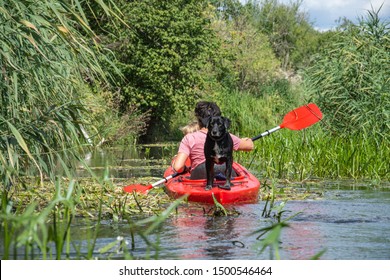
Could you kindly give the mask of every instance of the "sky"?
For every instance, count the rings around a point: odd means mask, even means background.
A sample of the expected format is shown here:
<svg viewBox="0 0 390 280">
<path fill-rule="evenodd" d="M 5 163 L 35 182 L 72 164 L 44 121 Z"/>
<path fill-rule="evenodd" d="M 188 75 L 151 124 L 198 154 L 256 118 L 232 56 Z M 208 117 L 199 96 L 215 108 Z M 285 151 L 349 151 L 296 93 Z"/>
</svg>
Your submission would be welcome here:
<svg viewBox="0 0 390 280">
<path fill-rule="evenodd" d="M 390 23 L 390 0 L 302 0 L 301 9 L 308 13 L 310 22 L 312 22 L 314 27 L 319 30 L 328 30 L 337 26 L 336 19 L 337 21 L 340 17 L 344 17 L 356 23 L 358 18 L 365 17 L 367 14 L 367 10 L 372 10 L 371 5 L 376 10 L 383 4 L 382 8 L 379 14 L 380 17 Z M 287 4 L 295 0 L 279 0 L 280 3 L 285 3 Z M 241 4 L 247 2 L 247 0 L 240 0 Z"/>
</svg>

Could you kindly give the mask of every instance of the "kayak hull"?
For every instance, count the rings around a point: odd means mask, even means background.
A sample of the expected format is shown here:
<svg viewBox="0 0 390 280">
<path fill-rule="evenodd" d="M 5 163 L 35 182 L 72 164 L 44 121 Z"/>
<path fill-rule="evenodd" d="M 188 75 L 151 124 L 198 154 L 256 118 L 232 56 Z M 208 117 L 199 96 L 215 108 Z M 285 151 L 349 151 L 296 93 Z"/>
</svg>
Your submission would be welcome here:
<svg viewBox="0 0 390 280">
<path fill-rule="evenodd" d="M 210 190 L 205 190 L 206 184 L 206 179 L 196 180 L 189 180 L 190 173 L 180 175 L 167 181 L 165 185 L 166 192 L 173 198 L 178 198 L 188 194 L 188 201 L 202 203 L 213 204 L 214 202 L 213 195 L 217 201 L 223 205 L 230 204 L 237 204 L 254 203 L 258 201 L 260 187 L 260 183 L 257 178 L 253 175 L 244 167 L 237 163 L 233 163 L 233 168 L 238 176 L 231 179 L 232 185 L 231 190 L 224 190 L 217 187 L 225 184 L 226 180 L 214 180 L 213 188 Z M 164 173 L 165 178 L 174 172 L 170 166 Z"/>
</svg>

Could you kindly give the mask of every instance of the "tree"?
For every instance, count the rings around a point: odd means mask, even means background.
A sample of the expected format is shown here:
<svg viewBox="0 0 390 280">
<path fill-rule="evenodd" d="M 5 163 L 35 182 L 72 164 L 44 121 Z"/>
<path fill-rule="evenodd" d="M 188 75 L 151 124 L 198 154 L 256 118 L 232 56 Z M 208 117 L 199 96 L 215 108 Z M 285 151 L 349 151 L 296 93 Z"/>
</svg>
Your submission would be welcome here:
<svg viewBox="0 0 390 280">
<path fill-rule="evenodd" d="M 123 19 L 128 28 L 117 28 L 112 25 L 103 25 L 101 30 L 100 37 L 107 46 L 113 50 L 117 58 L 117 64 L 125 78 L 118 86 L 122 98 L 121 103 L 123 107 L 130 106 L 135 106 L 144 112 L 150 112 L 151 122 L 160 125 L 162 121 L 166 122 L 175 111 L 186 111 L 193 106 L 194 102 L 200 95 L 203 81 L 199 71 L 210 56 L 213 34 L 209 27 L 209 19 L 206 15 L 207 1 L 162 0 L 130 1 L 117 1 L 118 8 L 123 12 Z"/>
<path fill-rule="evenodd" d="M 223 69 L 224 75 L 230 75 L 229 87 L 236 88 L 240 90 L 257 91 L 260 84 L 266 82 L 275 77 L 280 63 L 276 58 L 271 47 L 266 35 L 258 31 L 248 20 L 245 13 L 242 10 L 241 14 L 235 16 L 230 19 L 217 19 L 213 21 L 213 27 L 216 31 L 221 42 L 220 51 L 224 54 L 221 58 L 221 63 L 215 68 Z M 224 83 L 223 79 L 221 82 Z"/>
<path fill-rule="evenodd" d="M 284 71 L 290 68 L 294 68 L 307 58 L 316 48 L 315 40 L 309 45 L 307 38 L 313 36 L 314 30 L 308 19 L 308 15 L 300 10 L 302 1 L 300 0 L 286 4 L 281 3 L 277 0 L 264 0 L 262 1 L 250 1 L 246 4 L 252 11 L 252 19 L 255 25 L 259 30 L 267 35 L 276 55 L 281 61 L 281 66 Z"/>
</svg>

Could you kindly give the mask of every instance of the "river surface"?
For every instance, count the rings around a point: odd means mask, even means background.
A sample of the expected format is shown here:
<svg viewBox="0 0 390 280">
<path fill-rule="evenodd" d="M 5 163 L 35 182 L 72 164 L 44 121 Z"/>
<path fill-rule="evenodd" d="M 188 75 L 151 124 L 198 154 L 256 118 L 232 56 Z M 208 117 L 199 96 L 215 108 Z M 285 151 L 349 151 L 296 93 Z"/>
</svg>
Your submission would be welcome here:
<svg viewBox="0 0 390 280">
<path fill-rule="evenodd" d="M 225 216 L 209 215 L 216 207 L 190 203 L 181 205 L 169 215 L 167 219 L 147 235 L 143 235 L 153 222 L 144 223 L 148 217 L 134 216 L 130 222 L 139 224 L 139 231 L 132 231 L 128 221 L 101 220 L 95 244 L 91 245 L 96 226 L 95 221 L 76 219 L 71 228 L 72 243 L 71 254 L 63 257 L 77 258 L 87 254 L 93 246 L 93 257 L 107 259 L 122 259 L 129 256 L 136 259 L 220 260 L 265 259 L 301 260 L 316 257 L 329 260 L 390 260 L 390 184 L 373 185 L 369 183 L 349 181 L 328 181 L 314 184 L 297 184 L 293 187 L 296 192 L 317 194 L 301 200 L 276 201 L 273 209 L 269 209 L 269 203 L 261 200 L 257 203 L 226 207 L 231 215 Z M 97 175 L 104 173 L 107 165 L 110 171 L 109 176 L 120 180 L 150 177 L 159 180 L 177 148 L 174 144 L 160 147 L 145 146 L 138 150 L 122 149 L 98 150 L 86 155 L 87 163 Z M 269 246 L 263 246 L 265 242 L 271 238 L 276 231 L 265 232 L 261 230 L 277 223 L 277 215 L 281 212 L 281 220 L 288 220 L 285 227 L 281 228 L 279 238 Z M 80 176 L 89 176 L 85 169 L 79 169 Z M 23 251 L 16 253 L 19 257 L 23 259 Z M 170 205 L 161 205 L 166 208 Z"/>
<path fill-rule="evenodd" d="M 234 206 L 235 215 L 225 216 L 211 216 L 206 214 L 210 206 L 190 204 L 182 206 L 146 239 L 138 234 L 131 235 L 128 223 L 112 223 L 108 221 L 102 222 L 96 245 L 96 252 L 116 242 L 118 246 L 113 246 L 110 257 L 123 258 L 119 243 L 133 258 L 186 259 L 273 259 L 278 258 L 288 260 L 310 259 L 319 254 L 321 259 L 341 260 L 367 260 L 390 259 L 390 189 L 387 183 L 381 186 L 372 186 L 367 183 L 361 183 L 346 181 L 329 181 L 311 186 L 309 191 L 321 193 L 317 199 L 289 200 L 282 206 L 280 201 L 274 204 L 283 210 L 282 220 L 291 217 L 287 222 L 288 226 L 281 229 L 278 248 L 267 247 L 263 250 L 263 241 L 268 237 L 265 233 L 262 237 L 258 231 L 276 222 L 276 218 L 272 217 L 278 211 L 274 209 L 269 217 L 263 217 L 266 201 L 259 201 L 259 203 Z M 141 158 L 146 155 L 152 161 L 142 168 L 124 168 L 113 169 L 111 173 L 115 177 L 145 176 L 162 177 L 164 168 L 152 160 L 172 156 L 176 148 L 151 148 L 145 147 L 141 153 Z M 134 157 L 134 153 L 122 152 L 120 157 L 112 153 L 101 152 L 90 156 L 91 165 L 99 166 L 108 160 L 111 166 L 115 160 L 117 166 L 122 166 L 126 160 L 132 161 L 128 157 Z M 158 249 L 151 249 L 148 242 L 158 245 Z M 307 186 L 301 186 L 303 192 Z M 84 242 L 80 240 L 81 248 Z"/>
<path fill-rule="evenodd" d="M 325 195 L 321 200 L 289 201 L 285 204 L 286 216 L 299 212 L 297 216 L 288 221 L 289 226 L 282 229 L 280 239 L 280 258 L 288 260 L 303 259 L 309 259 L 322 252 L 321 259 L 365 260 L 390 259 L 390 192 L 377 190 L 359 190 L 346 188 L 326 190 Z M 269 226 L 270 220 L 261 216 L 265 203 L 260 203 L 235 206 L 239 214 L 232 216 L 211 217 L 206 215 L 197 207 L 191 206 L 179 208 L 178 213 L 167 219 L 159 230 L 148 238 L 154 243 L 158 239 L 159 248 L 158 255 L 154 251 L 147 252 L 148 247 L 141 237 L 135 236 L 134 245 L 130 252 L 134 258 L 155 257 L 162 259 L 275 259 L 275 253 L 268 249 L 261 252 L 261 245 L 257 238 L 259 234 L 252 234 L 260 229 Z M 120 224 L 103 223 L 97 242 L 96 251 L 115 241 L 118 237 L 123 238 L 130 249 L 131 239 L 128 223 Z M 122 257 L 118 254 L 113 257 Z"/>
</svg>

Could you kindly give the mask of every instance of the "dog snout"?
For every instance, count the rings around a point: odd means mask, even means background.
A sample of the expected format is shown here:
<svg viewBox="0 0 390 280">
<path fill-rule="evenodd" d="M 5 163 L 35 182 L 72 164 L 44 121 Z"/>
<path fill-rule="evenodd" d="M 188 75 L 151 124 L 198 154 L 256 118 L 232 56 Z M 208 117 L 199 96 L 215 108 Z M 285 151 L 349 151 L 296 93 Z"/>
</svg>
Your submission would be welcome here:
<svg viewBox="0 0 390 280">
<path fill-rule="evenodd" d="M 214 125 L 216 126 L 213 126 L 211 132 L 210 132 L 212 137 L 220 137 L 222 134 L 222 132 L 218 125 Z"/>
</svg>

